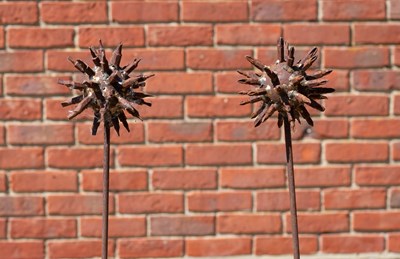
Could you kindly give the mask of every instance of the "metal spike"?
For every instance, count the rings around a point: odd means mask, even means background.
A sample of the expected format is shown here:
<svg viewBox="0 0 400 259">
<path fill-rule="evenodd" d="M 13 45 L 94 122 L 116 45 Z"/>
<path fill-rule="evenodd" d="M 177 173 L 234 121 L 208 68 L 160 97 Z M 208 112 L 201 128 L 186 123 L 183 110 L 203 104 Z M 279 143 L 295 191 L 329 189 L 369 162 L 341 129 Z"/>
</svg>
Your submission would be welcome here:
<svg viewBox="0 0 400 259">
<path fill-rule="evenodd" d="M 94 135 L 98 134 L 97 133 L 98 128 L 100 124 L 100 118 L 101 116 L 99 112 L 95 112 L 94 115 L 92 126 L 92 130 L 91 134 Z"/>
<path fill-rule="evenodd" d="M 83 99 L 83 95 L 80 95 L 73 97 L 65 101 L 64 100 L 61 104 L 63 108 L 64 107 L 71 105 L 76 104 L 82 101 Z"/>
<path fill-rule="evenodd" d="M 333 71 L 331 70 L 318 70 L 320 71 L 316 71 L 314 74 L 310 75 L 307 76 L 307 80 L 312 80 L 321 78 L 331 73 Z"/>
<path fill-rule="evenodd" d="M 245 101 L 241 101 L 240 105 L 244 105 L 252 103 L 255 103 L 263 100 L 263 97 L 261 96 L 259 97 L 253 98 L 249 100 Z"/>
<path fill-rule="evenodd" d="M 314 124 L 312 119 L 309 113 L 306 108 L 302 105 L 300 106 L 299 107 L 299 111 L 302 116 L 307 122 L 309 125 L 313 126 Z"/>
<path fill-rule="evenodd" d="M 86 109 L 92 101 L 93 99 L 93 97 L 91 96 L 87 96 L 79 103 L 73 111 L 72 110 L 68 116 L 69 121 L 78 115 Z"/>
<path fill-rule="evenodd" d="M 259 107 L 258 107 L 256 111 L 251 114 L 251 119 L 252 119 L 258 116 L 263 110 L 267 108 L 267 105 L 265 103 L 261 103 Z"/>
<path fill-rule="evenodd" d="M 280 112 L 278 115 L 278 120 L 277 124 L 279 128 L 281 128 L 283 124 L 283 120 L 284 118 L 282 114 Z"/>
<path fill-rule="evenodd" d="M 127 121 L 127 119 L 124 112 L 122 110 L 118 115 L 119 120 L 120 120 L 127 131 L 130 132 L 129 125 Z"/>
<path fill-rule="evenodd" d="M 284 37 L 280 37 L 278 40 L 277 46 L 278 54 L 278 62 L 280 63 L 285 62 L 284 54 L 285 42 L 283 38 Z"/>
<path fill-rule="evenodd" d="M 75 68 L 81 72 L 86 74 L 90 77 L 94 76 L 95 74 L 95 73 L 86 63 L 79 59 L 78 58 L 75 62 L 71 57 L 66 58 L 73 64 Z"/>
<path fill-rule="evenodd" d="M 115 67 L 119 68 L 122 55 L 122 43 L 120 43 L 113 52 L 111 57 L 110 64 Z"/>
<path fill-rule="evenodd" d="M 287 65 L 290 67 L 292 67 L 294 63 L 294 57 L 295 49 L 294 47 L 290 47 L 288 50 L 288 56 Z"/>
<path fill-rule="evenodd" d="M 82 84 L 81 83 L 68 80 L 63 80 L 59 79 L 58 82 L 58 84 L 66 86 L 72 89 L 81 90 L 83 90 L 87 87 Z"/>
<path fill-rule="evenodd" d="M 326 84 L 329 81 L 325 80 L 310 80 L 312 81 L 303 80 L 301 83 L 301 85 L 309 87 L 314 87 Z"/>
<path fill-rule="evenodd" d="M 314 100 L 313 99 L 309 99 L 311 100 L 311 103 L 307 105 L 309 105 L 309 106 L 322 112 L 326 109 L 320 104 Z"/>
<path fill-rule="evenodd" d="M 124 68 L 124 71 L 127 72 L 125 73 L 129 75 L 132 71 L 136 69 L 141 60 L 142 59 L 137 59 L 135 58 L 129 65 Z"/>
<path fill-rule="evenodd" d="M 324 94 L 331 93 L 335 91 L 335 89 L 331 88 L 315 87 L 316 88 L 312 88 L 309 90 L 310 94 Z"/>
<path fill-rule="evenodd" d="M 100 60 L 98 56 L 97 55 L 96 51 L 92 45 L 91 47 L 89 47 L 90 52 L 92 57 L 92 62 L 93 60 L 94 65 L 99 67 L 100 65 Z"/>
<path fill-rule="evenodd" d="M 119 121 L 118 117 L 113 117 L 112 116 L 111 121 L 118 136 L 120 136 L 119 129 L 120 131 Z"/>
<path fill-rule="evenodd" d="M 310 67 L 311 67 L 313 63 L 317 60 L 317 56 L 315 56 L 311 57 L 312 58 L 306 60 L 303 65 L 302 70 L 305 71 Z"/>
<path fill-rule="evenodd" d="M 258 60 L 250 56 L 246 55 L 246 58 L 250 63 L 261 71 L 264 71 L 264 67 L 265 65 L 263 64 Z"/>
</svg>

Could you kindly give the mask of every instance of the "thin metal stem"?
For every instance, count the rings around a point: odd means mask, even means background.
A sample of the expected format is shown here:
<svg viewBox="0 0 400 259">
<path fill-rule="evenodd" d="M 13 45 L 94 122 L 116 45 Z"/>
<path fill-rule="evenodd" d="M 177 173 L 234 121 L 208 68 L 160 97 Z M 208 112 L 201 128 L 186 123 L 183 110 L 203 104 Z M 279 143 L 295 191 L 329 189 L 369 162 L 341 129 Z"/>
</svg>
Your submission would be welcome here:
<svg viewBox="0 0 400 259">
<path fill-rule="evenodd" d="M 103 200 L 102 223 L 102 259 L 108 259 L 108 227 L 109 205 L 109 174 L 110 152 L 110 127 L 109 123 L 106 119 L 104 122 L 104 146 L 103 169 Z"/>
<path fill-rule="evenodd" d="M 294 259 L 299 259 L 300 257 L 299 240 L 298 233 L 297 210 L 296 200 L 295 183 L 294 175 L 293 158 L 290 123 L 287 117 L 285 115 L 284 120 L 285 142 L 286 148 L 287 170 L 289 188 L 290 200 L 291 223 L 292 227 L 292 231 L 293 251 Z"/>
</svg>

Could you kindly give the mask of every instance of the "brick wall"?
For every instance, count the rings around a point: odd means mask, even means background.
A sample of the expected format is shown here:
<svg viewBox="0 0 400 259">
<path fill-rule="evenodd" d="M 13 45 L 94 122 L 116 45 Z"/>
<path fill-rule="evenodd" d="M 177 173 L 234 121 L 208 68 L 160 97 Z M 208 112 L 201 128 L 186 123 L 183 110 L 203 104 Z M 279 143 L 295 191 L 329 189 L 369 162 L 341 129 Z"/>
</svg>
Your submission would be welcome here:
<svg viewBox="0 0 400 259">
<path fill-rule="evenodd" d="M 88 47 L 101 38 L 109 51 L 122 40 L 124 44 L 123 65 L 135 57 L 144 58 L 139 68 L 157 75 L 148 80 L 147 92 L 155 94 L 152 108 L 140 107 L 145 123 L 130 120 L 132 134 L 122 132 L 122 137 L 112 136 L 110 254 L 113 258 L 254 255 L 259 256 L 291 254 L 288 195 L 285 178 L 283 136 L 273 119 L 255 130 L 249 117 L 251 107 L 238 106 L 243 97 L 235 94 L 246 87 L 235 82 L 239 77 L 234 70 L 251 68 L 244 55 L 253 55 L 268 64 L 276 59 L 276 40 L 281 34 L 296 47 L 299 55 L 315 44 L 321 50 L 318 66 L 335 69 L 328 85 L 337 89 L 325 103 L 327 110 L 323 115 L 313 113 L 317 125 L 310 131 L 304 123 L 296 127 L 294 144 L 302 254 L 317 258 L 331 254 L 345 254 L 342 258 L 353 258 L 354 254 L 373 253 L 376 258 L 400 253 L 400 70 L 400 0 L 236 0 L 224 1 L 167 0 L 158 1 L 1 1 L 0 7 L 0 258 L 5 259 L 36 259 L 87 258 L 100 256 L 102 131 L 95 137 L 90 136 L 90 112 L 71 122 L 66 120 L 67 109 L 61 108 L 60 102 L 70 96 L 69 90 L 56 84 L 58 78 L 70 78 L 74 70 L 67 57 L 89 59 Z"/>
</svg>

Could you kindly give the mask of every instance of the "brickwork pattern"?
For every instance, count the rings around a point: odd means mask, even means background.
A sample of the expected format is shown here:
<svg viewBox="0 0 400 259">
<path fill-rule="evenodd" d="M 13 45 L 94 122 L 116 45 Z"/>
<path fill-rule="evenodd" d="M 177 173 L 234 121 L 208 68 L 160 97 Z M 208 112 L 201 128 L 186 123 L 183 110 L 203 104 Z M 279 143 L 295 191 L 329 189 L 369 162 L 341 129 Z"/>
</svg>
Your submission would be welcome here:
<svg viewBox="0 0 400 259">
<path fill-rule="evenodd" d="M 235 93 L 248 87 L 237 83 L 240 77 L 235 70 L 252 68 L 243 56 L 253 55 L 267 64 L 276 60 L 276 40 L 280 35 L 296 47 L 298 59 L 315 44 L 321 51 L 316 67 L 335 69 L 329 77 L 329 86 L 338 89 L 324 104 L 327 108 L 324 114 L 313 113 L 316 127 L 310 128 L 304 123 L 295 127 L 294 139 L 301 253 L 316 258 L 331 255 L 375 254 L 381 256 L 400 255 L 400 0 L 164 0 L 116 1 L 0 1 L 0 257 L 4 259 L 51 259 L 96 257 L 100 256 L 102 129 L 97 136 L 90 136 L 91 113 L 87 113 L 72 122 L 66 120 L 67 111 L 59 103 L 72 94 L 64 87 L 56 84 L 57 80 L 79 77 L 66 57 L 90 59 L 87 47 L 102 39 L 108 52 L 120 42 L 124 43 L 122 65 L 137 57 L 144 59 L 139 68 L 157 75 L 148 80 L 147 92 L 155 95 L 152 108 L 139 107 L 145 123 L 130 119 L 131 133 L 122 132 L 121 138 L 112 133 L 110 217 L 110 257 L 124 259 L 143 257 L 168 257 L 265 256 L 290 255 L 291 247 L 289 203 L 285 176 L 283 134 L 276 126 L 276 118 L 255 129 L 249 118 L 252 107 L 238 105 L 243 98 Z"/>
</svg>

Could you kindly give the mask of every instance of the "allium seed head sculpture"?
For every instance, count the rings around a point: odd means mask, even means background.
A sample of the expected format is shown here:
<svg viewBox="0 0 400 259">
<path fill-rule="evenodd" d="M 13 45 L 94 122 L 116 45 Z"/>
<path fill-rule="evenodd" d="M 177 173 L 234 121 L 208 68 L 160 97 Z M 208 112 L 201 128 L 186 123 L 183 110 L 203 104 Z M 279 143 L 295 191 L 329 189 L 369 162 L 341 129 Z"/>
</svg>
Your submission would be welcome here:
<svg viewBox="0 0 400 259">
<path fill-rule="evenodd" d="M 100 122 L 107 120 L 114 128 L 119 136 L 120 121 L 129 133 L 129 128 L 124 111 L 125 110 L 134 117 L 141 119 L 139 113 L 134 107 L 134 105 L 146 105 L 151 106 L 151 104 L 142 99 L 151 95 L 136 91 L 138 88 L 146 86 L 144 81 L 155 74 L 147 75 L 140 74 L 134 77 L 130 77 L 129 74 L 136 69 L 141 59 L 134 59 L 131 64 L 121 67 L 120 63 L 122 55 L 122 44 L 118 45 L 112 54 L 110 62 L 106 58 L 105 51 L 101 41 L 98 50 L 90 46 L 90 51 L 94 65 L 93 69 L 80 59 L 75 61 L 69 57 L 68 60 L 74 65 L 76 69 L 88 76 L 88 80 L 81 82 L 59 80 L 59 84 L 65 85 L 71 89 L 79 90 L 81 94 L 70 99 L 62 103 L 62 106 L 77 105 L 68 115 L 68 119 L 73 119 L 87 108 L 91 108 L 94 112 L 94 117 L 92 127 L 92 135 L 96 135 Z"/>
<path fill-rule="evenodd" d="M 300 123 L 300 115 L 313 127 L 313 121 L 305 106 L 306 105 L 323 112 L 324 108 L 315 100 L 326 99 L 323 94 L 334 92 L 334 88 L 323 88 L 318 86 L 325 85 L 328 81 L 319 79 L 332 72 L 332 70 L 321 70 L 309 75 L 306 72 L 317 59 L 317 47 L 312 48 L 303 59 L 294 64 L 294 47 L 290 46 L 281 38 L 278 41 L 278 60 L 271 66 L 266 66 L 259 61 L 249 56 L 246 56 L 247 60 L 254 66 L 262 72 L 260 73 L 248 73 L 241 71 L 237 71 L 247 78 L 238 80 L 240 83 L 252 85 L 256 87 L 256 89 L 238 92 L 241 94 L 248 95 L 251 99 L 241 103 L 242 105 L 252 103 L 261 103 L 257 110 L 251 116 L 251 118 L 256 118 L 255 123 L 256 127 L 267 120 L 276 112 L 278 112 L 278 126 L 281 127 L 283 123 L 283 118 L 286 117 L 294 124 L 296 119 Z M 287 50 L 287 55 L 284 54 Z"/>
</svg>

